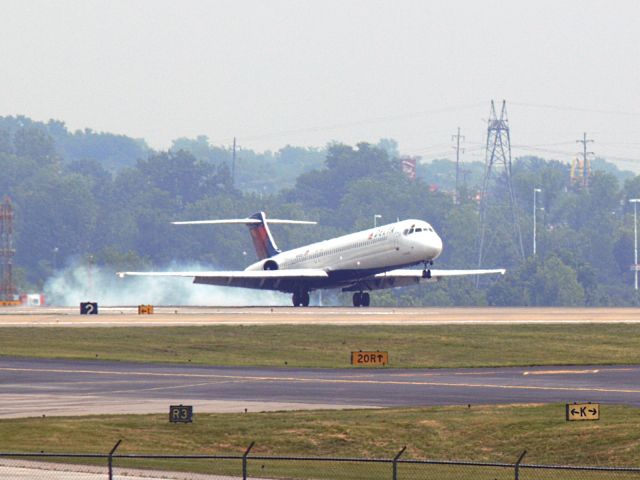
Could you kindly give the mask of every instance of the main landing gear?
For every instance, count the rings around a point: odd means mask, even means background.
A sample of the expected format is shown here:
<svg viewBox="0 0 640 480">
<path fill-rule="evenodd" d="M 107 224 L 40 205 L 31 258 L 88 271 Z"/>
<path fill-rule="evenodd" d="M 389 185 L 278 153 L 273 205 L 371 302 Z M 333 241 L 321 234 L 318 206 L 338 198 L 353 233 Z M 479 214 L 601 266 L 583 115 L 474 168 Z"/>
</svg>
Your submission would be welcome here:
<svg viewBox="0 0 640 480">
<path fill-rule="evenodd" d="M 356 307 L 368 307 L 370 304 L 370 296 L 368 292 L 357 292 L 353 294 L 353 306 Z"/>
<path fill-rule="evenodd" d="M 292 298 L 292 303 L 294 307 L 305 306 L 303 307 L 308 307 L 310 302 L 310 297 L 308 291 L 299 291 L 293 293 Z"/>
</svg>

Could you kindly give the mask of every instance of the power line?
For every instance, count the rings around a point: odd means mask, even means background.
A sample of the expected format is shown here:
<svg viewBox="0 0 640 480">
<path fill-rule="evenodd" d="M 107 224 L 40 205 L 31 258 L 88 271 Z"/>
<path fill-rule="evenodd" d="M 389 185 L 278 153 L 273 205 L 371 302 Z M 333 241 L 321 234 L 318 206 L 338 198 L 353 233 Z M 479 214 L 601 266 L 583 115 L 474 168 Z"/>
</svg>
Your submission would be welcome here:
<svg viewBox="0 0 640 480">
<path fill-rule="evenodd" d="M 552 149 L 548 149 L 531 146 L 521 145 L 517 146 L 513 146 L 513 150 L 520 150 L 526 152 L 530 152 L 534 153 L 539 152 L 555 154 L 571 157 L 575 156 L 575 151 L 569 151 Z M 616 161 L 633 163 L 637 162 L 640 163 L 640 158 L 635 158 L 622 157 L 611 155 L 603 155 L 595 158 L 601 158 L 605 160 L 609 160 Z"/>
<path fill-rule="evenodd" d="M 385 116 L 375 117 L 348 122 L 317 126 L 313 126 L 296 129 L 287 130 L 250 135 L 242 135 L 243 142 L 273 138 L 285 135 L 290 135 L 340 129 L 341 128 L 365 125 L 396 120 L 402 120 L 416 118 L 455 111 L 465 110 L 475 108 L 482 106 L 484 102 L 478 103 L 445 107 L 430 110 Z"/>
<path fill-rule="evenodd" d="M 510 104 L 519 106 L 536 108 L 549 109 L 580 112 L 585 113 L 594 113 L 612 115 L 635 116 L 640 116 L 640 112 L 634 112 L 614 110 L 588 109 L 589 108 L 554 105 L 546 104 L 541 104 L 518 102 L 510 102 Z"/>
</svg>

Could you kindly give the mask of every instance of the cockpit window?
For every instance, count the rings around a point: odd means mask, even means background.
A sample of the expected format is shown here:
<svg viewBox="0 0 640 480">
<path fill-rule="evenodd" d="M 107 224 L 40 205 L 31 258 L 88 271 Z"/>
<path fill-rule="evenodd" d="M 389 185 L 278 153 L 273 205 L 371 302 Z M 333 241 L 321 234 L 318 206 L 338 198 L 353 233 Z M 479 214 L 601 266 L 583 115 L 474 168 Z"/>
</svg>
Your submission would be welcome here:
<svg viewBox="0 0 640 480">
<path fill-rule="evenodd" d="M 413 224 L 410 228 L 406 229 L 404 229 L 402 233 L 406 236 L 414 233 L 421 232 L 434 232 L 435 234 L 435 230 L 430 226 L 421 227 L 417 227 Z"/>
<path fill-rule="evenodd" d="M 435 230 L 430 226 L 421 227 L 417 227 L 413 224 L 410 228 L 403 230 L 403 235 L 409 235 L 414 233 L 423 232 L 434 232 L 435 234 Z"/>
</svg>

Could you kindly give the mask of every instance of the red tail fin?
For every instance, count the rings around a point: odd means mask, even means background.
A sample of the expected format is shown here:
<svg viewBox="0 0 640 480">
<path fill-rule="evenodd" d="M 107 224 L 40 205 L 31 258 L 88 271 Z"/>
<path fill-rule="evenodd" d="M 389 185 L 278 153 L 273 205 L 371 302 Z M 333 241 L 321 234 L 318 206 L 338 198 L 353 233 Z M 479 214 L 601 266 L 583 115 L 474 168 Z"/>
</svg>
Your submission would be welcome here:
<svg viewBox="0 0 640 480">
<path fill-rule="evenodd" d="M 260 220 L 260 223 L 252 224 L 248 224 L 250 233 L 257 255 L 260 260 L 274 256 L 280 252 L 275 243 L 272 236 L 266 221 L 264 212 L 259 212 L 252 215 L 250 218 Z"/>
</svg>

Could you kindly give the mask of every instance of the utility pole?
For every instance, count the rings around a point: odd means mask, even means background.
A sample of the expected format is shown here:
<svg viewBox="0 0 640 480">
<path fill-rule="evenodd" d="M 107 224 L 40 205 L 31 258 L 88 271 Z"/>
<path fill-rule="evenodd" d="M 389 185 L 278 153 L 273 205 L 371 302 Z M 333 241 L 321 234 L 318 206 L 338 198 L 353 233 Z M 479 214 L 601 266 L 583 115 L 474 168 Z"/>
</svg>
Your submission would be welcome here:
<svg viewBox="0 0 640 480">
<path fill-rule="evenodd" d="M 536 194 L 541 192 L 541 188 L 534 188 L 533 191 L 533 256 L 535 256 L 537 252 L 536 226 L 536 213 L 537 209 Z"/>
<path fill-rule="evenodd" d="M 231 174 L 232 178 L 232 187 L 235 187 L 235 179 L 236 159 L 236 138 L 234 135 L 233 142 L 232 165 L 232 170 Z"/>
<path fill-rule="evenodd" d="M 638 248 L 637 225 L 637 203 L 640 202 L 640 198 L 629 199 L 629 202 L 633 203 L 634 207 L 634 263 L 633 267 L 634 273 L 634 287 L 637 292 L 638 288 Z"/>
<path fill-rule="evenodd" d="M 591 139 L 587 139 L 587 135 L 585 131 L 582 139 L 576 141 L 576 143 L 581 143 L 583 147 L 582 155 L 583 163 L 583 179 L 582 183 L 584 188 L 588 188 L 588 178 L 590 170 L 589 165 L 588 156 L 593 154 L 593 152 L 587 152 L 587 144 L 595 141 Z"/>
<path fill-rule="evenodd" d="M 454 204 L 458 204 L 459 194 L 459 186 L 460 164 L 460 140 L 466 138 L 460 135 L 460 126 L 457 129 L 457 134 L 452 136 L 452 140 L 456 141 L 455 151 L 456 149 L 456 164 L 455 185 Z"/>
<path fill-rule="evenodd" d="M 467 177 L 471 172 L 472 174 L 472 170 L 468 169 L 461 169 L 460 174 L 461 172 L 462 178 L 462 183 L 466 188 L 467 182 Z"/>
</svg>

